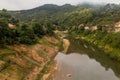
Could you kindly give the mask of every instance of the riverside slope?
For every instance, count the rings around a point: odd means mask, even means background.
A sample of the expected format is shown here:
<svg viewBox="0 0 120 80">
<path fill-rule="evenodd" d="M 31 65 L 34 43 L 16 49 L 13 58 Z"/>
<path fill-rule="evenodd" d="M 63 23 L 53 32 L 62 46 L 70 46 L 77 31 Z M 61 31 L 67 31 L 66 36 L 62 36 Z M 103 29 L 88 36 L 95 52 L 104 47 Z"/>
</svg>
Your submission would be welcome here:
<svg viewBox="0 0 120 80">
<path fill-rule="evenodd" d="M 45 65 L 46 67 L 47 62 L 49 62 L 57 53 L 59 49 L 58 44 L 60 43 L 59 40 L 53 37 L 48 37 L 49 36 L 45 37 L 42 37 L 44 38 L 40 39 L 38 44 L 32 45 L 21 45 L 23 44 L 10 46 L 5 46 L 5 48 L 0 49 L 0 80 L 34 80 L 38 79 L 39 74 L 41 74 L 42 68 L 43 70 Z"/>
</svg>

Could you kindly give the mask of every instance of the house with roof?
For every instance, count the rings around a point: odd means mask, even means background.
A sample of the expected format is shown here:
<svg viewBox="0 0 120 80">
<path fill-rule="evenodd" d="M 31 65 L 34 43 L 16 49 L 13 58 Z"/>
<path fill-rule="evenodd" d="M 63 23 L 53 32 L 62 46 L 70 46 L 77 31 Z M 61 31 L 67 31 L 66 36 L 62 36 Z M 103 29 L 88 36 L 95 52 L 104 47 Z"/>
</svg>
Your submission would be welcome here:
<svg viewBox="0 0 120 80">
<path fill-rule="evenodd" d="M 114 28 L 115 32 L 120 32 L 120 21 L 116 23 Z"/>
<path fill-rule="evenodd" d="M 96 26 L 92 26 L 91 25 L 90 30 L 94 31 L 98 29 L 98 27 Z"/>
</svg>

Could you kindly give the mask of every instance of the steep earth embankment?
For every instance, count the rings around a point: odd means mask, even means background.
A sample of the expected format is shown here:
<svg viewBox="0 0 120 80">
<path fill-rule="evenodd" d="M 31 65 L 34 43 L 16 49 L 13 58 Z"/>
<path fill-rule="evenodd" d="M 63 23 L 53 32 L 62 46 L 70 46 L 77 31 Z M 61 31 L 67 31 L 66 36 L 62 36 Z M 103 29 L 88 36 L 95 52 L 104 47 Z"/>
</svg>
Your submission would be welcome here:
<svg viewBox="0 0 120 80">
<path fill-rule="evenodd" d="M 32 45 L 25 45 L 21 44 L 19 45 L 5 46 L 5 48 L 0 49 L 0 80 L 34 80 L 38 79 L 39 74 L 41 74 L 41 72 L 47 64 L 57 53 L 59 49 L 59 47 L 60 41 L 57 39 L 53 37 L 42 37 L 44 38 L 40 39 L 38 44 Z"/>
</svg>

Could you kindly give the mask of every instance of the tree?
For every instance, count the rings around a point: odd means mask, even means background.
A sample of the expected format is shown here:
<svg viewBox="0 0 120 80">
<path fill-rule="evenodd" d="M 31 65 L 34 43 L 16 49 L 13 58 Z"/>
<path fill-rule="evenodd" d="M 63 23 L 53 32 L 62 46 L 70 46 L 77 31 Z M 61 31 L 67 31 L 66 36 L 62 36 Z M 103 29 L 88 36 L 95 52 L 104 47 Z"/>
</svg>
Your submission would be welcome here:
<svg viewBox="0 0 120 80">
<path fill-rule="evenodd" d="M 24 24 L 19 31 L 19 35 L 18 40 L 21 42 L 19 43 L 30 44 L 35 43 L 37 40 L 33 30 L 30 28 L 29 27 L 29 26 Z"/>
<path fill-rule="evenodd" d="M 53 30 L 55 29 L 51 26 L 53 25 L 49 23 L 46 23 L 46 34 L 49 35 L 53 35 L 54 34 Z"/>
<path fill-rule="evenodd" d="M 33 26 L 33 30 L 35 34 L 39 37 L 41 37 L 46 34 L 45 33 L 43 26 L 39 25 L 41 24 L 35 23 Z"/>
</svg>

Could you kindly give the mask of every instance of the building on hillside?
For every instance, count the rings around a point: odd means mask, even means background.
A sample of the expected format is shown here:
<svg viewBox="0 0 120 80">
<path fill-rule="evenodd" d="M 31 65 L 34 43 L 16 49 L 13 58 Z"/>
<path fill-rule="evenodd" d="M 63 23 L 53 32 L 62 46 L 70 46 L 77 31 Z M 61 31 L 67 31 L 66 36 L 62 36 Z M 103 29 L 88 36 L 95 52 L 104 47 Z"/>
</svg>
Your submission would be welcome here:
<svg viewBox="0 0 120 80">
<path fill-rule="evenodd" d="M 119 22 L 115 24 L 114 31 L 116 32 L 120 32 L 120 22 Z"/>
<path fill-rule="evenodd" d="M 10 23 L 8 23 L 8 27 L 12 29 L 16 28 L 14 27 L 16 26 Z"/>
<path fill-rule="evenodd" d="M 88 27 L 90 26 L 85 26 L 84 28 L 85 30 L 89 30 L 93 31 L 98 29 L 97 26 L 92 26 Z"/>
<path fill-rule="evenodd" d="M 90 27 L 86 26 L 83 28 L 86 30 L 90 30 Z"/>
<path fill-rule="evenodd" d="M 106 26 L 106 31 L 109 32 L 114 32 L 114 27 L 108 26 Z"/>
<path fill-rule="evenodd" d="M 115 32 L 120 32 L 120 27 L 115 27 Z"/>
<path fill-rule="evenodd" d="M 105 25 L 106 26 L 102 26 L 102 31 L 113 32 L 114 32 L 114 27 L 113 26 Z"/>
<path fill-rule="evenodd" d="M 79 24 L 80 27 L 85 25 L 83 24 Z"/>
<path fill-rule="evenodd" d="M 90 30 L 94 31 L 98 29 L 98 27 L 96 26 L 92 26 L 91 25 Z"/>
</svg>

